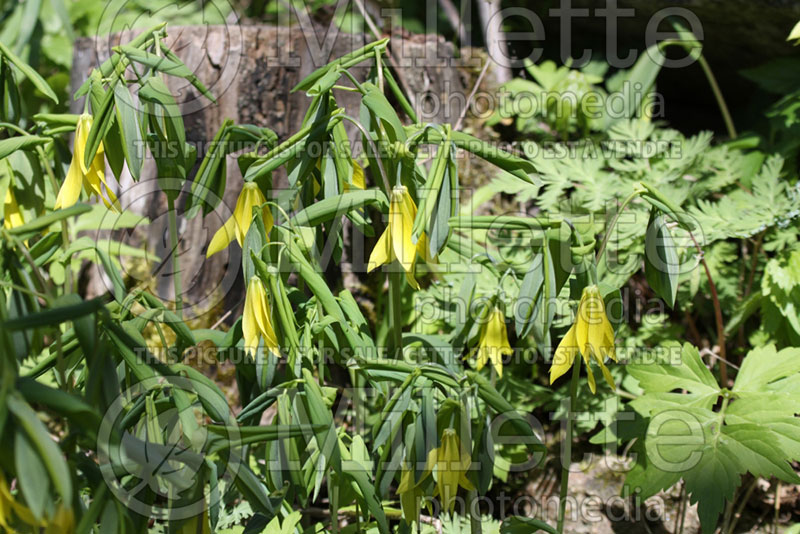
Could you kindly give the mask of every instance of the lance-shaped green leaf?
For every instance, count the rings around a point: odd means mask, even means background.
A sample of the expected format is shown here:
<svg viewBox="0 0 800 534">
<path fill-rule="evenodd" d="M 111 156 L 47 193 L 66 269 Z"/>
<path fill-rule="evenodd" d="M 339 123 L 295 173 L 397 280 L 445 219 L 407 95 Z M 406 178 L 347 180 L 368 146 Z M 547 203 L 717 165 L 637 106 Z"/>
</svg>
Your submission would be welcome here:
<svg viewBox="0 0 800 534">
<path fill-rule="evenodd" d="M 153 44 L 153 33 L 163 30 L 167 23 L 162 22 L 142 32 L 126 44 L 131 47 L 142 48 Z M 96 69 L 99 78 L 107 78 L 117 67 L 121 59 L 121 55 L 115 52 Z M 85 95 L 89 91 L 89 87 L 91 83 L 91 78 L 85 81 L 78 89 L 75 93 L 75 98 Z"/>
<path fill-rule="evenodd" d="M 675 244 L 666 222 L 665 217 L 652 208 L 645 240 L 645 255 L 644 259 L 646 279 L 651 288 L 672 308 L 674 304 L 677 293 L 680 270 L 679 262 Z"/>
<path fill-rule="evenodd" d="M 528 160 L 515 155 L 468 134 L 453 130 L 451 138 L 453 142 L 457 147 L 476 155 L 522 180 L 531 184 L 540 185 L 540 181 L 537 176 L 534 164 Z M 444 135 L 436 129 L 428 128 L 423 132 L 421 142 L 439 144 L 443 141 Z"/>
<path fill-rule="evenodd" d="M 35 328 L 45 326 L 55 326 L 67 321 L 71 321 L 84 316 L 94 313 L 103 308 L 103 300 L 98 298 L 73 304 L 66 305 L 44 310 L 36 313 L 8 320 L 3 323 L 4 328 L 13 331 L 18 330 Z"/>
<path fill-rule="evenodd" d="M 50 139 L 46 137 L 41 137 L 33 135 L 28 135 L 24 136 L 19 136 L 6 139 L 0 140 L 0 160 L 18 150 L 24 150 L 35 147 L 50 141 Z"/>
<path fill-rule="evenodd" d="M 384 192 L 374 189 L 362 191 L 358 190 L 345 192 L 339 195 L 321 200 L 302 210 L 292 217 L 292 224 L 296 226 L 316 226 L 348 213 L 353 210 L 359 209 L 371 204 L 377 203 L 383 206 L 388 206 L 388 201 Z"/>
<path fill-rule="evenodd" d="M 200 210 L 206 215 L 215 209 L 221 200 L 225 191 L 227 171 L 226 158 L 228 153 L 227 146 L 230 135 L 228 130 L 233 124 L 233 119 L 226 119 L 215 135 L 210 148 L 206 153 L 202 161 L 192 184 L 191 193 L 187 199 L 186 209 L 188 217 L 192 218 L 197 215 Z"/>
<path fill-rule="evenodd" d="M 134 180 L 138 181 L 141 171 L 144 147 L 140 124 L 131 95 L 127 87 L 122 84 L 115 84 L 114 89 L 116 119 L 122 138 L 122 146 L 129 171 Z"/>
<path fill-rule="evenodd" d="M 430 238 L 430 231 L 433 216 L 437 206 L 439 197 L 448 171 L 448 162 L 450 155 L 451 144 L 449 139 L 450 129 L 447 125 L 445 139 L 439 148 L 435 157 L 426 181 L 422 189 L 423 195 L 412 229 L 412 238 L 418 239 L 423 231 L 427 231 Z M 446 214 L 448 219 L 450 214 Z"/>
<path fill-rule="evenodd" d="M 31 67 L 17 56 L 4 44 L 0 41 L 0 53 L 12 64 L 27 78 L 31 81 L 36 88 L 55 103 L 58 104 L 58 99 L 55 93 L 41 76 Z"/>
<path fill-rule="evenodd" d="M 119 81 L 115 79 L 108 90 L 103 93 L 102 100 L 99 100 L 98 107 L 93 107 L 93 118 L 91 127 L 84 148 L 84 164 L 87 169 L 91 167 L 92 162 L 97 152 L 102 141 L 109 129 L 114 118 L 114 104 L 115 100 L 113 86 Z M 100 90 L 100 81 L 95 81 L 92 87 Z"/>
<path fill-rule="evenodd" d="M 290 91 L 293 92 L 310 89 L 321 78 L 327 75 L 329 71 L 339 69 L 345 69 L 363 61 L 374 57 L 373 50 L 385 48 L 389 40 L 387 37 L 370 43 L 359 49 L 338 58 L 317 69 L 302 80 Z"/>
<path fill-rule="evenodd" d="M 477 385 L 479 396 L 495 413 L 502 417 L 506 418 L 507 422 L 513 425 L 520 438 L 525 438 L 524 444 L 531 453 L 541 453 L 546 449 L 534 432 L 530 422 L 526 419 L 511 405 L 507 399 L 496 390 L 485 377 L 476 372 L 468 371 L 466 373 L 468 378 L 473 384 Z"/>
<path fill-rule="evenodd" d="M 10 394 L 5 399 L 8 409 L 14 416 L 18 425 L 23 429 L 28 439 L 39 455 L 50 477 L 51 483 L 64 502 L 72 502 L 72 480 L 69 469 L 61 451 L 51 437 L 47 429 L 37 416 L 36 412 L 17 394 Z"/>
</svg>

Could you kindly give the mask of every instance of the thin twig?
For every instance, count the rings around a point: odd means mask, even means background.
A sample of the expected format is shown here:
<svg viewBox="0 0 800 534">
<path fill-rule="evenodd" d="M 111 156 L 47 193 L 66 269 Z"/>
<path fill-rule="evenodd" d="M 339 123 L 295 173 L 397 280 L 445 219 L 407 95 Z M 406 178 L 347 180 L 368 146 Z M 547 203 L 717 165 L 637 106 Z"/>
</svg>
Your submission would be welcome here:
<svg viewBox="0 0 800 534">
<path fill-rule="evenodd" d="M 724 360 L 712 350 L 708 348 L 704 348 L 700 350 L 699 354 L 702 358 L 702 356 L 707 355 L 717 360 L 725 363 L 735 369 L 739 371 L 740 367 L 728 360 Z"/>
<path fill-rule="evenodd" d="M 227 317 L 230 316 L 233 310 L 231 309 L 226 312 L 221 318 L 210 327 L 211 331 L 215 329 L 222 324 Z"/>
<path fill-rule="evenodd" d="M 416 101 L 406 80 L 399 66 L 399 61 L 395 55 L 391 44 L 387 47 L 388 57 L 387 57 L 390 67 L 396 72 L 398 80 L 412 107 L 416 110 Z M 381 39 L 382 35 L 369 14 L 365 8 L 362 0 L 354 0 L 354 1 L 371 32 L 376 39 Z"/>
<path fill-rule="evenodd" d="M 677 521 L 675 533 L 678 534 L 682 534 L 684 528 L 686 512 L 687 510 L 688 498 L 686 490 L 685 483 L 683 483 L 681 489 L 681 499 L 679 505 L 679 517 L 675 519 Z"/>
<path fill-rule="evenodd" d="M 780 496 L 781 484 L 781 480 L 776 480 L 775 495 L 774 519 L 773 524 L 773 534 L 778 534 L 778 528 L 780 512 L 781 500 Z"/>
<path fill-rule="evenodd" d="M 748 488 L 742 499 L 739 504 L 733 517 L 730 525 L 727 531 L 727 534 L 731 534 L 734 532 L 737 525 L 745 507 L 757 485 L 760 477 L 754 477 L 752 484 Z"/>
<path fill-rule="evenodd" d="M 460 46 L 469 46 L 469 36 L 461 19 L 459 11 L 451 0 L 438 0 L 448 20 L 458 36 L 458 41 Z"/>
<path fill-rule="evenodd" d="M 484 65 L 470 93 L 458 119 L 454 127 L 455 130 L 459 130 L 466 115 L 468 111 L 470 104 L 480 85 L 488 69 L 490 63 L 490 59 L 486 58 Z"/>
</svg>

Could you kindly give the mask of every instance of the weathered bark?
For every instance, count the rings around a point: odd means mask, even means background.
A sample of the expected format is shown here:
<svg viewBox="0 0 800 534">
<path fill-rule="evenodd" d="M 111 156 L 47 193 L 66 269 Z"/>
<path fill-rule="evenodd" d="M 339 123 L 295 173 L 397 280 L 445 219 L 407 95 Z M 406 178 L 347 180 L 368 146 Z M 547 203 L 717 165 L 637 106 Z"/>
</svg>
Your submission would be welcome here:
<svg viewBox="0 0 800 534">
<path fill-rule="evenodd" d="M 181 108 L 189 142 L 197 146 L 199 163 L 222 122 L 229 117 L 239 124 L 251 124 L 272 128 L 282 141 L 299 128 L 310 100 L 304 93 L 290 93 L 291 88 L 309 73 L 333 59 L 366 44 L 365 35 L 337 33 L 333 27 L 326 30 L 267 26 L 169 27 L 169 46 L 213 93 L 219 102 L 214 106 L 185 80 L 167 76 L 167 82 Z M 209 312 L 218 318 L 224 311 L 237 308 L 243 297 L 239 249 L 236 244 L 206 260 L 205 251 L 211 237 L 231 213 L 243 183 L 235 156 L 227 160 L 227 185 L 221 206 L 206 218 L 185 219 L 182 215 L 188 184 L 178 202 L 180 237 L 178 251 L 186 316 L 190 319 Z M 116 237 L 136 246 L 144 243 L 148 250 L 167 263 L 159 271 L 158 260 L 146 265 L 147 269 L 134 268 L 134 262 L 123 261 L 125 275 L 147 285 L 167 302 L 174 298 L 173 283 L 168 235 L 166 199 L 156 183 L 154 161 L 147 158 L 139 182 L 134 183 L 125 169 L 120 185 L 121 204 L 149 218 L 150 224 Z M 404 39 L 403 52 L 426 60 L 400 66 L 400 74 L 415 92 L 431 94 L 441 98 L 452 92 L 465 92 L 463 79 L 450 60 L 454 55 L 453 47 L 439 39 Z M 138 32 L 123 32 L 104 38 L 86 38 L 76 41 L 71 82 L 75 90 L 93 68 L 108 57 L 113 46 L 129 41 Z M 463 99 L 454 99 L 428 119 L 440 118 L 454 122 L 461 112 Z M 337 91 L 337 100 L 351 116 L 358 116 L 358 94 Z M 99 271 L 91 270 L 87 293 L 104 293 L 108 287 Z M 365 79 L 370 64 L 352 69 L 357 79 Z M 275 176 L 276 188 L 286 184 L 284 173 Z M 83 110 L 83 101 L 75 101 L 72 106 L 74 113 Z M 351 140 L 358 140 L 357 130 L 347 127 Z"/>
</svg>

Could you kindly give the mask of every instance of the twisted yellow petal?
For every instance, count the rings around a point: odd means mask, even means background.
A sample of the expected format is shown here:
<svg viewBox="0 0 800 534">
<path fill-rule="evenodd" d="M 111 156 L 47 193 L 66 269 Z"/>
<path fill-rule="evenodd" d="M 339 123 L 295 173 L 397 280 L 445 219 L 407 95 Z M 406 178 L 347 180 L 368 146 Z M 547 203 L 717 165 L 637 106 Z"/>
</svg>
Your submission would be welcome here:
<svg viewBox="0 0 800 534">
<path fill-rule="evenodd" d="M 496 307 L 491 311 L 486 323 L 482 326 L 479 343 L 477 367 L 478 370 L 482 369 L 490 359 L 499 378 L 502 376 L 503 364 L 503 355 L 512 355 L 513 351 L 508 340 L 507 329 L 503 312 Z"/>
<path fill-rule="evenodd" d="M 9 183 L 4 200 L 4 227 L 7 229 L 15 228 L 24 224 L 24 219 L 18 205 L 11 186 Z"/>
<path fill-rule="evenodd" d="M 400 498 L 401 510 L 404 518 L 408 524 L 418 520 L 420 512 L 420 499 L 423 493 L 421 489 L 414 483 L 414 472 L 404 464 L 402 468 L 399 486 L 397 492 Z"/>
<path fill-rule="evenodd" d="M 42 521 L 37 520 L 29 508 L 17 502 L 11 492 L 6 480 L 0 471 L 0 526 L 6 532 L 13 533 L 17 532 L 12 528 L 13 518 L 14 516 L 21 521 L 35 530 L 42 525 Z"/>
<path fill-rule="evenodd" d="M 76 127 L 72 159 L 64 182 L 58 193 L 55 205 L 55 209 L 67 208 L 75 204 L 80 197 L 81 187 L 90 195 L 98 196 L 109 209 L 120 211 L 119 202 L 105 179 L 105 161 L 103 144 L 100 143 L 89 167 L 86 167 L 84 160 L 86 145 L 93 121 L 92 115 L 82 114 L 79 118 Z"/>
<path fill-rule="evenodd" d="M 469 490 L 476 489 L 466 476 L 467 471 L 472 463 L 470 452 L 462 446 L 461 441 L 453 428 L 447 428 L 442 435 L 442 443 L 435 455 L 436 477 L 436 489 L 442 501 L 443 508 L 453 511 L 459 486 Z"/>
<path fill-rule="evenodd" d="M 247 233 L 253 221 L 253 207 L 260 206 L 266 203 L 266 199 L 257 184 L 253 182 L 246 182 L 238 198 L 232 215 L 214 235 L 208 248 L 206 258 L 225 249 L 235 239 L 242 246 Z M 274 219 L 268 206 L 264 206 L 261 211 L 267 236 L 274 225 Z"/>
<path fill-rule="evenodd" d="M 550 384 L 569 370 L 577 353 L 580 352 L 586 364 L 589 387 L 592 393 L 596 393 L 596 383 L 590 364 L 592 358 L 601 369 L 604 378 L 611 388 L 615 388 L 614 380 L 604 363 L 606 355 L 616 361 L 613 328 L 607 316 L 603 299 L 597 286 L 588 286 L 583 290 L 575 322 L 561 341 L 555 353 L 550 372 Z"/>
<path fill-rule="evenodd" d="M 265 347 L 279 356 L 279 347 L 272 323 L 268 299 L 264 284 L 259 277 L 253 276 L 249 281 L 247 286 L 242 323 L 242 329 L 245 351 L 255 353 L 262 338 L 264 339 Z"/>
<path fill-rule="evenodd" d="M 390 200 L 389 220 L 386 228 L 372 252 L 368 264 L 368 270 L 371 271 L 380 266 L 397 260 L 404 269 L 408 283 L 417 290 L 419 285 L 414 276 L 417 253 L 427 259 L 427 241 L 423 234 L 416 244 L 412 241 L 412 230 L 417 208 L 406 187 L 398 186 L 393 189 Z"/>
</svg>

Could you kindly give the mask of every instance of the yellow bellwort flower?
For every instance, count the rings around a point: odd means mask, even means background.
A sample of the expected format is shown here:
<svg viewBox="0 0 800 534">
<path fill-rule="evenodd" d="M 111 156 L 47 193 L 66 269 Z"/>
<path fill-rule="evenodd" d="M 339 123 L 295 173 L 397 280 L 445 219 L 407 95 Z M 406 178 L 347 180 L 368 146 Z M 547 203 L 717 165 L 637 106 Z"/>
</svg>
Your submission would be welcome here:
<svg viewBox="0 0 800 534">
<path fill-rule="evenodd" d="M 84 113 L 79 117 L 75 133 L 73 156 L 64 182 L 58 193 L 55 205 L 55 209 L 67 208 L 75 204 L 79 198 L 82 186 L 89 196 L 95 195 L 99 197 L 108 208 L 119 211 L 119 202 L 105 180 L 105 167 L 104 148 L 101 142 L 89 167 L 85 167 L 84 156 L 87 142 L 93 119 L 90 114 Z"/>
<path fill-rule="evenodd" d="M 36 532 L 43 522 L 37 520 L 29 508 L 17 502 L 12 494 L 4 476 L 0 472 L 0 524 L 1 530 L 12 534 L 16 532 L 11 526 L 14 524 L 13 517 L 15 517 L 20 521 L 28 526 L 32 527 Z"/>
<path fill-rule="evenodd" d="M 403 516 L 408 524 L 418 520 L 420 513 L 420 500 L 423 495 L 423 491 L 414 481 L 414 471 L 404 463 L 402 468 L 400 482 L 397 492 L 400 498 L 401 509 Z"/>
<path fill-rule="evenodd" d="M 419 285 L 414 276 L 417 254 L 418 253 L 427 261 L 432 261 L 428 252 L 428 243 L 425 233 L 421 234 L 416 245 L 412 240 L 412 228 L 417 212 L 417 207 L 408 192 L 406 186 L 396 186 L 391 194 L 388 224 L 373 250 L 368 261 L 368 271 L 371 271 L 385 264 L 390 264 L 396 259 L 404 269 L 408 283 L 415 289 L 419 289 Z"/>
<path fill-rule="evenodd" d="M 4 201 L 4 226 L 6 229 L 10 229 L 24 225 L 24 219 L 18 205 L 11 187 L 10 184 L 7 190 Z"/>
<path fill-rule="evenodd" d="M 241 247 L 253 220 L 252 213 L 253 207 L 263 205 L 267 200 L 255 182 L 247 182 L 240 193 L 233 213 L 219 230 L 214 235 L 209 245 L 206 256 L 208 257 L 226 248 L 235 238 Z M 263 206 L 262 215 L 266 232 L 268 235 L 274 223 L 272 215 L 268 206 Z"/>
<path fill-rule="evenodd" d="M 469 480 L 466 475 L 472 461 L 470 451 L 464 447 L 454 429 L 448 428 L 443 431 L 440 447 L 434 449 L 429 452 L 426 465 L 426 473 L 430 473 L 435 467 L 436 492 L 440 497 L 443 508 L 452 512 L 459 486 L 469 491 L 475 490 L 474 486 Z"/>
<path fill-rule="evenodd" d="M 495 306 L 490 313 L 487 321 L 482 325 L 479 342 L 477 361 L 477 369 L 480 370 L 485 366 L 488 361 L 491 361 L 498 376 L 501 377 L 503 368 L 503 354 L 509 355 L 513 354 L 513 350 L 510 345 L 508 339 L 505 317 L 502 311 Z"/>
<path fill-rule="evenodd" d="M 606 314 L 604 301 L 597 287 L 593 285 L 584 288 L 575 321 L 559 344 L 555 352 L 550 371 L 550 380 L 551 384 L 570 369 L 578 352 L 580 352 L 586 364 L 589 383 L 592 393 L 596 393 L 596 383 L 589 364 L 591 356 L 597 362 L 607 383 L 615 390 L 615 383 L 604 363 L 606 355 L 616 362 L 613 328 Z"/>
<path fill-rule="evenodd" d="M 354 160 L 350 160 L 353 166 L 353 172 L 350 183 L 344 181 L 344 191 L 346 192 L 355 189 L 362 190 L 366 189 L 365 173 L 363 169 L 359 163 Z"/>
<path fill-rule="evenodd" d="M 242 324 L 245 351 L 255 353 L 259 345 L 260 338 L 264 339 L 265 347 L 276 355 L 280 355 L 279 347 L 276 335 L 272 325 L 271 313 L 265 287 L 260 277 L 252 276 L 247 286 Z"/>
<path fill-rule="evenodd" d="M 45 529 L 45 534 L 73 534 L 75 527 L 75 520 L 73 510 L 59 503 L 55 514 L 52 519 L 49 520 Z"/>
</svg>

